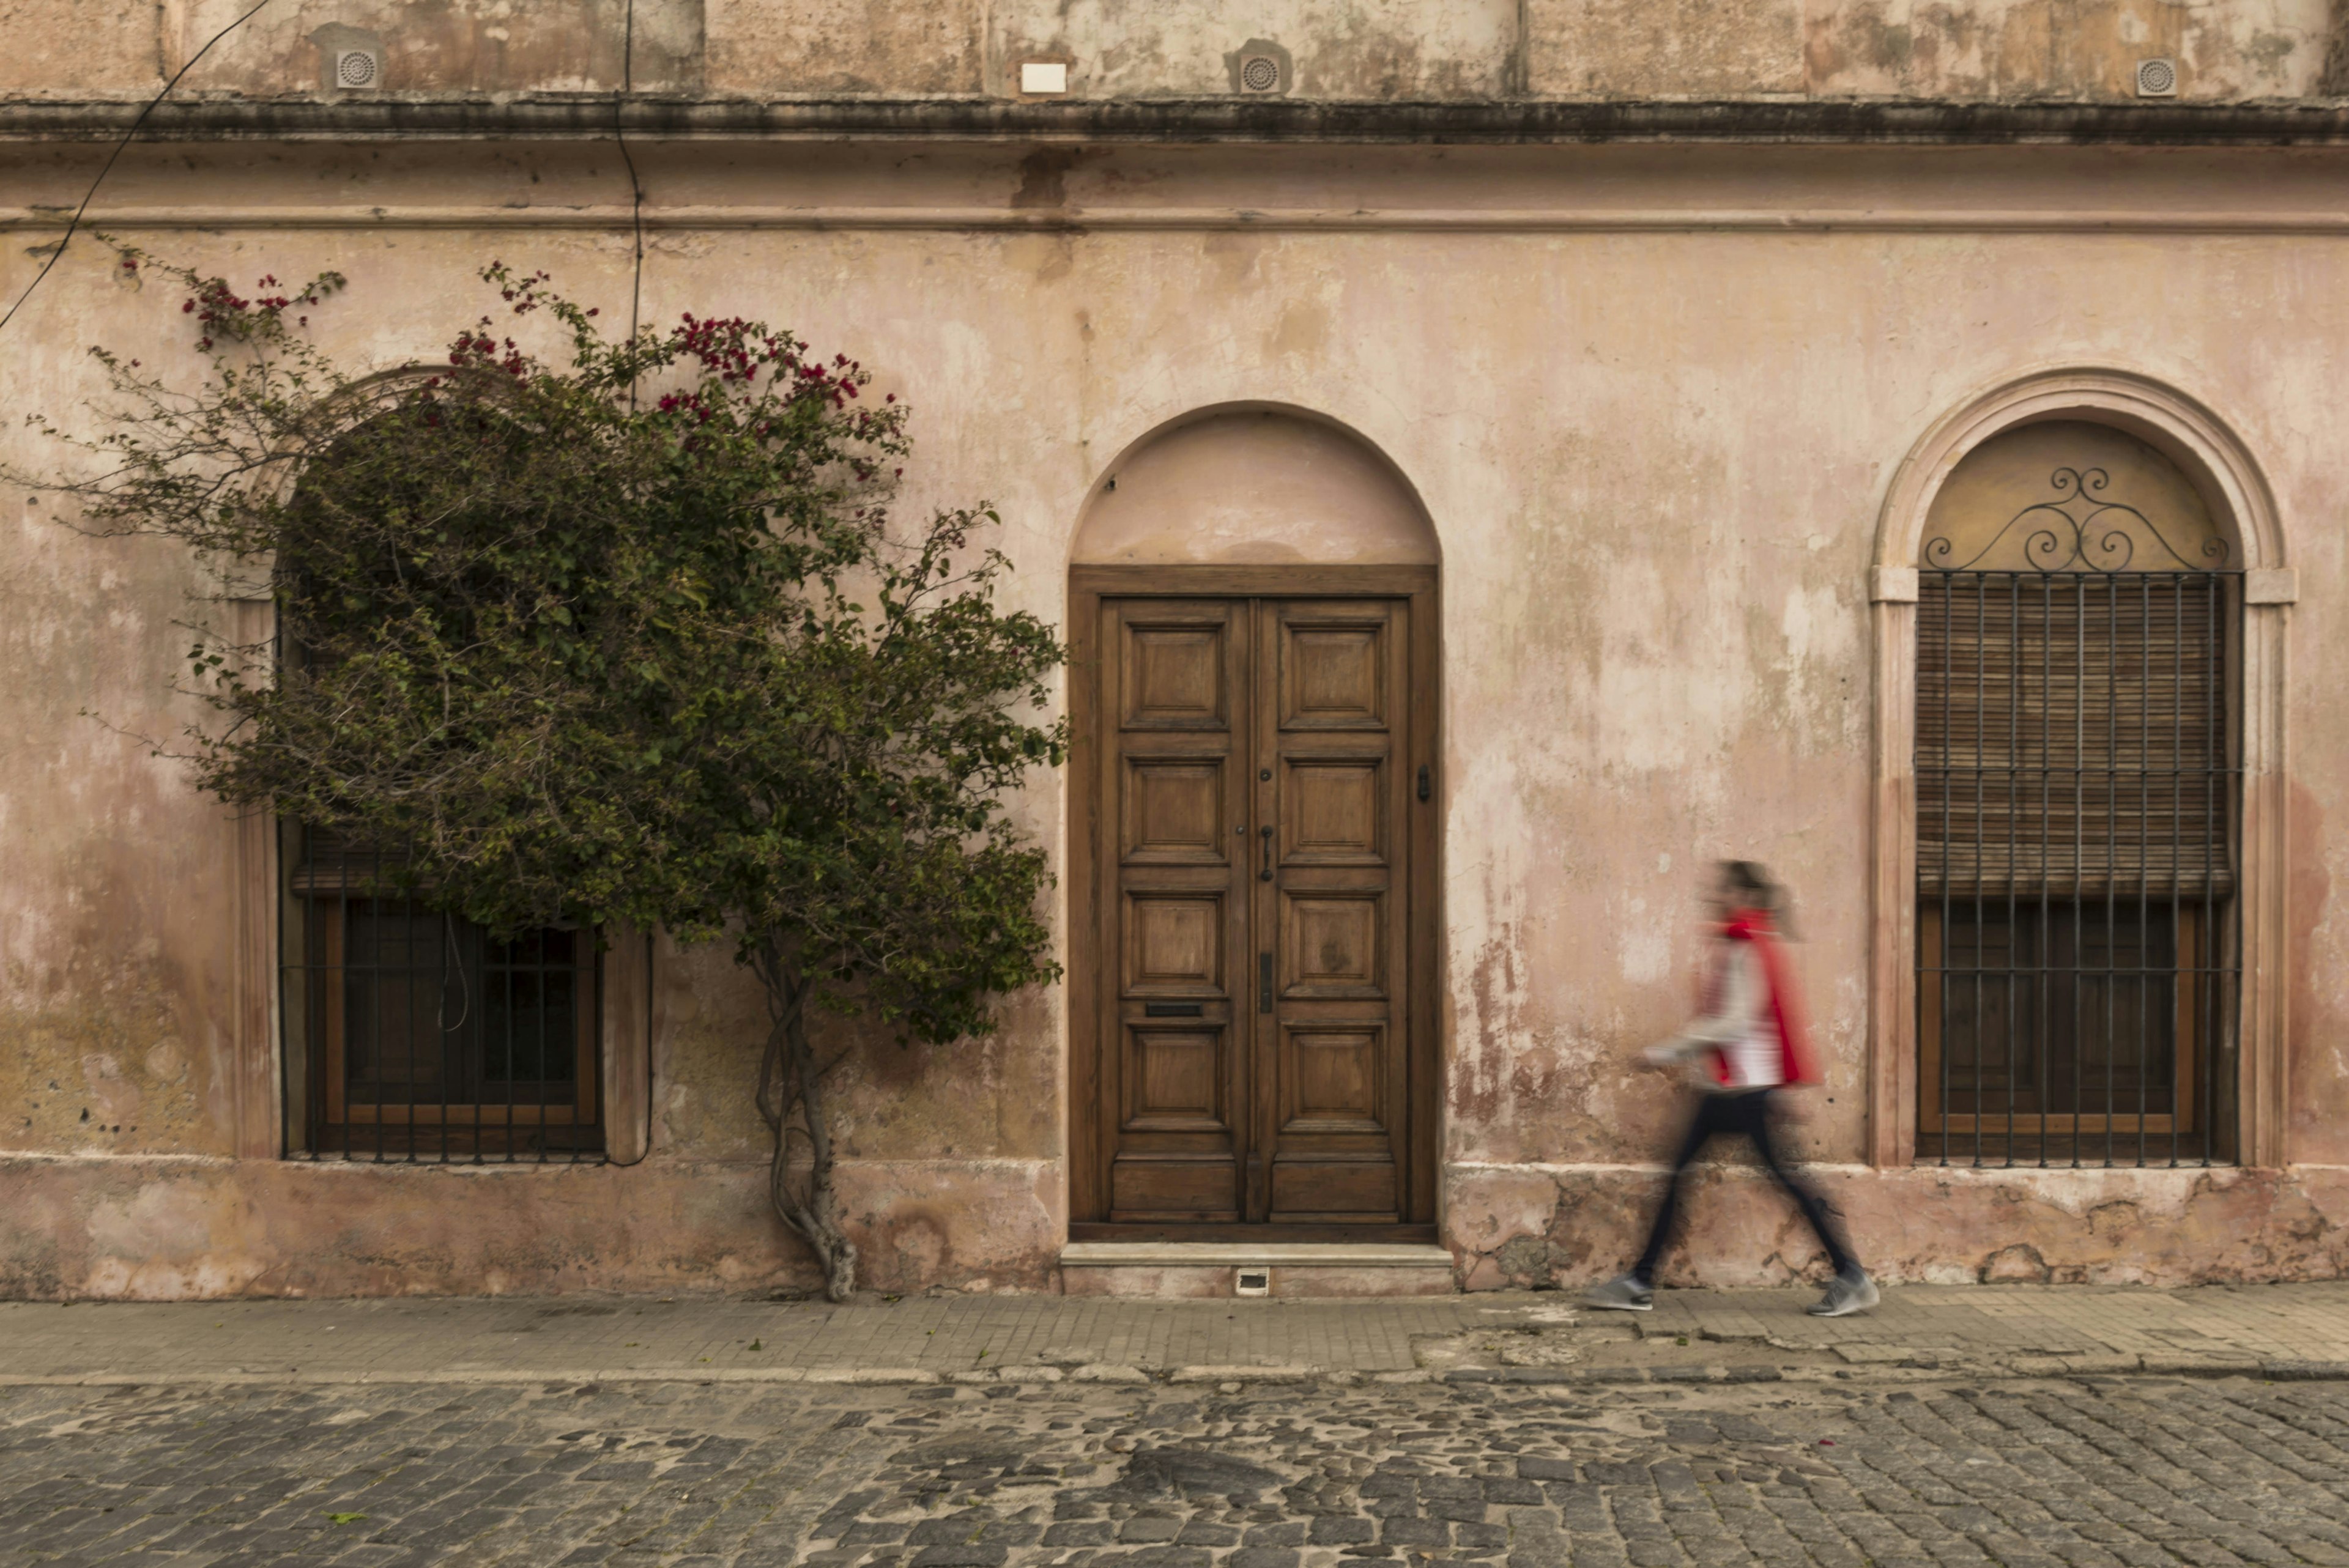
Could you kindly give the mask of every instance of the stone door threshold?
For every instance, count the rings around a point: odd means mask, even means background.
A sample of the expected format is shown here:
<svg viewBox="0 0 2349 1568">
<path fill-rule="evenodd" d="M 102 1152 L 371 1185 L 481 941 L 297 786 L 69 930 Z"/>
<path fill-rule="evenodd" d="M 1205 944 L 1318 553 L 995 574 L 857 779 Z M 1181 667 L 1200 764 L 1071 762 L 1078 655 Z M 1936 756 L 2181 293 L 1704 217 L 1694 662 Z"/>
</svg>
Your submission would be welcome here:
<svg viewBox="0 0 2349 1568">
<path fill-rule="evenodd" d="M 1207 1299 L 1237 1296 L 1381 1296 L 1447 1295 L 1455 1289 L 1453 1255 L 1441 1246 L 1387 1243 L 1071 1242 L 1060 1253 L 1063 1293 L 1071 1295 Z"/>
</svg>

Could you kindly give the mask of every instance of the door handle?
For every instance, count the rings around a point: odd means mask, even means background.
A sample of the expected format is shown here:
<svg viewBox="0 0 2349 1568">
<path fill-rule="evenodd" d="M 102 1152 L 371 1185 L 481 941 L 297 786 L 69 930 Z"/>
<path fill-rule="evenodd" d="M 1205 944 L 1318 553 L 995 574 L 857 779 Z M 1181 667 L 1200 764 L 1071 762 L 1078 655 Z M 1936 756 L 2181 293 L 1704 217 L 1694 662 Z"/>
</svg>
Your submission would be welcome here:
<svg viewBox="0 0 2349 1568">
<path fill-rule="evenodd" d="M 1259 954 L 1258 971 L 1258 1013 L 1270 1015 L 1273 1011 L 1274 954 L 1267 952 Z"/>
<path fill-rule="evenodd" d="M 1269 882 L 1274 880 L 1273 857 L 1274 828 L 1268 824 L 1260 829 L 1263 854 L 1263 862 L 1259 876 L 1260 881 Z"/>
</svg>

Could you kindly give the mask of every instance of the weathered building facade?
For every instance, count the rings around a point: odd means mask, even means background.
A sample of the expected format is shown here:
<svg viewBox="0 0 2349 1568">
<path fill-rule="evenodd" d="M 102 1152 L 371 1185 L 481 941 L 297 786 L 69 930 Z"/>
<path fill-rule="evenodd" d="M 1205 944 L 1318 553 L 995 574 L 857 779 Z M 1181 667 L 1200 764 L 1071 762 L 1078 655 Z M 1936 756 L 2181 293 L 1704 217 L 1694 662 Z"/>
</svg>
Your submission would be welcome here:
<svg viewBox="0 0 2349 1568">
<path fill-rule="evenodd" d="M 1791 882 L 1824 1082 L 1798 1140 L 1870 1263 L 1890 1279 L 2209 1280 L 2325 1277 L 2349 1258 L 2349 936 L 2331 911 L 2331 870 L 2349 861 L 2348 560 L 2349 146 L 2344 20 L 2328 0 L 1975 0 L 1932 7 L 1848 0 L 1278 0 L 1255 7 L 577 0 L 551 5 L 278 0 L 206 49 L 97 189 L 88 224 L 211 273 L 351 278 L 315 329 L 345 359 L 388 370 L 428 357 L 482 305 L 478 268 L 502 256 L 616 312 L 752 314 L 857 356 L 916 410 L 905 504 L 996 503 L 1016 602 L 1067 628 L 1076 755 L 1018 806 L 1054 856 L 1064 985 L 1018 998 L 978 1049 L 867 1051 L 846 1068 L 843 1189 L 878 1287 L 1226 1289 L 1232 1262 L 1275 1260 L 1275 1289 L 1574 1284 L 1631 1253 L 1679 1091 L 1636 1059 L 1688 1003 L 1705 863 L 1752 856 Z M 760 1004 L 724 954 L 636 937 L 467 961 L 531 981 L 570 1045 L 538 1060 L 531 1110 L 561 1159 L 441 1159 L 361 1084 L 357 944 L 398 934 L 320 915 L 335 884 L 299 840 L 209 802 L 149 746 L 202 717 L 171 693 L 191 614 L 263 631 L 265 604 L 206 603 L 201 567 L 153 542 L 92 539 L 13 489 L 0 582 L 0 1292 L 65 1297 L 770 1287 L 812 1277 L 765 1206 L 765 1132 L 750 1104 Z M 138 112 L 243 7 L 64 0 L 22 12 L 0 66 L 0 290 L 15 300 Z M 92 342 L 197 375 L 176 304 L 78 240 L 0 337 L 0 459 L 54 464 L 22 417 L 71 419 L 98 389 Z M 1686 1280 L 1781 1280 L 1813 1265 L 1806 1239 L 1754 1170 L 1723 1164 L 1696 1195 Z M 1145 1242 L 1216 1248 L 1108 1270 L 1085 1247 Z"/>
</svg>

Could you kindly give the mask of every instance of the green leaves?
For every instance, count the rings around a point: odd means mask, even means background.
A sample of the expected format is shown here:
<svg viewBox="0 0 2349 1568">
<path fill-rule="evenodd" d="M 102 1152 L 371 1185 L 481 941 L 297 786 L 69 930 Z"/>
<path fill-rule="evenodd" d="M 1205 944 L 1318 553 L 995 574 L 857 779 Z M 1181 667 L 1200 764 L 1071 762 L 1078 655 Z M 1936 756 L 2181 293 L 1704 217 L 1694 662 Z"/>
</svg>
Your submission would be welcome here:
<svg viewBox="0 0 2349 1568">
<path fill-rule="evenodd" d="M 482 271 L 502 309 L 450 331 L 445 361 L 387 381 L 346 371 L 308 340 L 305 312 L 326 308 L 343 280 L 239 289 L 125 249 L 123 258 L 183 288 L 209 373 L 194 389 L 167 387 L 130 356 L 101 351 L 116 396 L 97 436 L 75 443 L 104 459 L 95 477 L 59 483 L 93 530 L 173 537 L 269 593 L 279 611 L 274 648 L 206 635 L 190 651 L 190 687 L 217 716 L 185 748 L 203 788 L 358 841 L 408 847 L 409 882 L 495 931 L 555 921 L 634 924 L 778 954 L 833 1010 L 870 1010 L 906 1037 L 941 1042 L 990 1030 L 993 998 L 1058 975 L 1036 903 L 1049 879 L 1045 853 L 1006 821 L 1001 799 L 1066 753 L 1065 730 L 1037 720 L 1063 654 L 1052 626 L 993 603 L 1009 561 L 978 542 L 1000 521 L 986 505 L 901 526 L 887 506 L 908 447 L 905 406 L 870 397 L 864 371 L 754 320 L 695 316 L 627 338 L 603 336 L 595 310 L 501 263 Z M 538 359 L 513 317 L 550 316 L 568 358 Z"/>
</svg>

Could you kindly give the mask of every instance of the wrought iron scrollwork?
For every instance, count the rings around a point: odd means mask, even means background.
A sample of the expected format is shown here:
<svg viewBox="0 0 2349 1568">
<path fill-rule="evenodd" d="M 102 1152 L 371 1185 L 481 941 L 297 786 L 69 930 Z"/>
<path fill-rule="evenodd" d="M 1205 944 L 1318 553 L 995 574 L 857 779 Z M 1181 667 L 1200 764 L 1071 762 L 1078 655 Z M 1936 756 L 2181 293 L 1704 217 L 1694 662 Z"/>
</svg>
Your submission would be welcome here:
<svg viewBox="0 0 2349 1568">
<path fill-rule="evenodd" d="M 2028 570 L 2051 573 L 2078 570 L 2112 575 L 2132 569 L 2141 535 L 2183 571 L 2219 571 L 2225 565 L 2228 543 L 2215 535 L 2201 547 L 2199 562 L 2189 560 L 2145 513 L 2124 502 L 2103 499 L 2111 478 L 2105 469 L 2061 467 L 2050 476 L 2054 497 L 2023 509 L 1970 559 L 1952 564 L 1955 547 L 1947 536 L 1931 540 L 1923 547 L 1923 562 L 1930 571 L 1970 571 L 2019 528 L 2025 531 L 2023 552 Z M 2144 570 L 2168 571 L 2168 566 L 2150 565 Z"/>
</svg>

